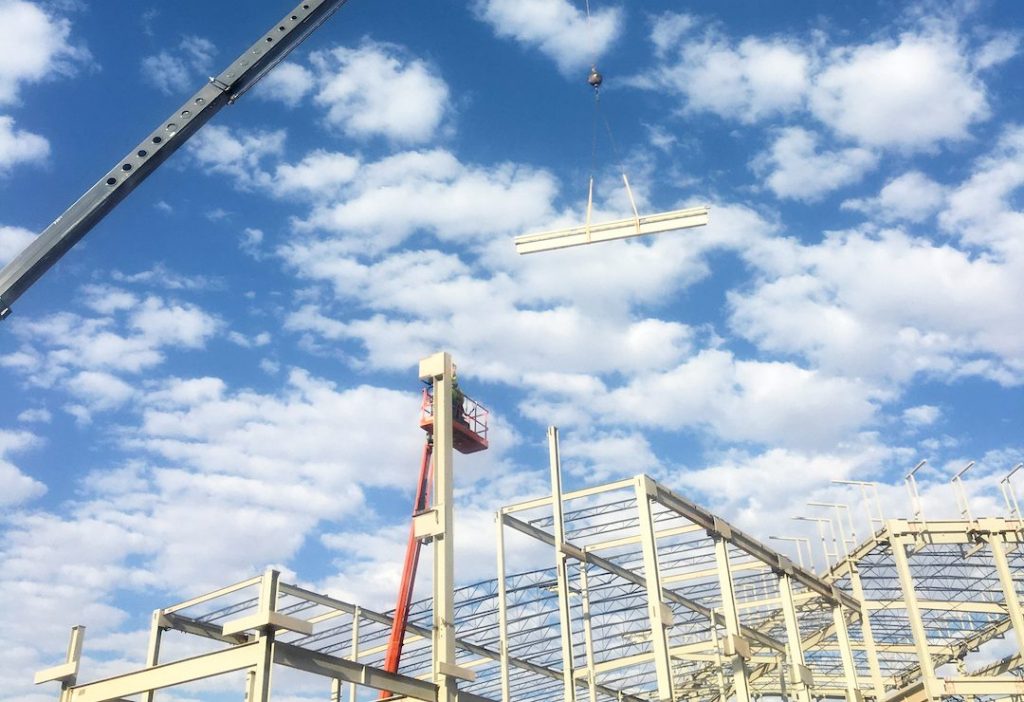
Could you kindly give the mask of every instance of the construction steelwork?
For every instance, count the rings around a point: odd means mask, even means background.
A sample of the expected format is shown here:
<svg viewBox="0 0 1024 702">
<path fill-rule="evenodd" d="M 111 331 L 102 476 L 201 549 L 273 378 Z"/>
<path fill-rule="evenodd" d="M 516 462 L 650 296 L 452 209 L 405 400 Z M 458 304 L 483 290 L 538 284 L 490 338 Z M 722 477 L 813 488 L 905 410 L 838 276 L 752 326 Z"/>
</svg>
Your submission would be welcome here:
<svg viewBox="0 0 1024 702">
<path fill-rule="evenodd" d="M 504 507 L 497 512 L 497 578 L 457 589 L 452 586 L 451 503 L 447 498 L 416 520 L 418 533 L 434 533 L 434 597 L 411 605 L 400 674 L 381 669 L 393 617 L 283 582 L 275 571 L 154 612 L 147 667 L 124 675 L 88 683 L 78 683 L 83 629 L 73 629 L 66 662 L 37 675 L 37 682 L 62 681 L 62 701 L 89 702 L 118 699 L 237 670 L 249 671 L 249 702 L 269 699 L 271 668 L 281 665 L 325 678 L 324 697 L 356 701 L 361 685 L 424 701 L 583 702 L 670 700 L 828 699 L 906 701 L 1016 698 L 1024 693 L 1024 621 L 1019 592 L 1024 574 L 1024 554 L 1018 552 L 1024 528 L 1020 515 L 953 520 L 887 519 L 867 540 L 842 554 L 818 575 L 646 475 L 563 493 L 557 429 L 549 430 L 552 495 Z M 161 637 L 169 630 L 213 640 L 218 647 L 209 653 L 171 662 L 160 660 Z M 547 567 L 515 574 L 504 572 L 507 552 L 531 545 L 552 549 Z M 425 360 L 420 373 L 435 380 L 435 397 L 443 400 L 450 358 L 445 354 Z M 436 421 L 448 423 L 446 404 L 438 402 Z M 442 429 L 438 446 L 452 446 Z M 442 480 L 452 474 L 438 462 Z"/>
</svg>

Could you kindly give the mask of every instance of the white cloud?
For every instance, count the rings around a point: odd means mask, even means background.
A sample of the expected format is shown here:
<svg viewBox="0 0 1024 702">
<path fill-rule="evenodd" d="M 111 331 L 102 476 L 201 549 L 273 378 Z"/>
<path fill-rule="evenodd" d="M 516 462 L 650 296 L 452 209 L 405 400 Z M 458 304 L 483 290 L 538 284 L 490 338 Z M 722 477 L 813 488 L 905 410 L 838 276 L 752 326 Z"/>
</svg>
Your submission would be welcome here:
<svg viewBox="0 0 1024 702">
<path fill-rule="evenodd" d="M 812 113 L 842 136 L 854 139 L 865 145 L 913 150 L 931 147 L 937 141 L 966 139 L 970 125 L 988 118 L 990 112 L 984 84 L 971 72 L 968 58 L 954 39 L 945 35 L 903 34 L 897 42 L 884 42 L 836 50 L 828 57 L 825 68 L 816 77 L 810 100 Z"/>
<path fill-rule="evenodd" d="M 769 445 L 797 447 L 816 447 L 830 446 L 862 429 L 874 420 L 879 392 L 871 386 L 855 380 L 802 368 L 790 363 L 738 360 L 728 352 L 710 349 L 702 351 L 675 368 L 662 372 L 640 374 L 624 386 L 594 400 L 595 420 L 605 423 L 622 423 L 670 429 L 702 426 L 721 439 L 730 442 L 757 442 Z"/>
<path fill-rule="evenodd" d="M 585 431 L 580 433 L 568 433 L 560 442 L 563 470 L 582 479 L 584 485 L 595 485 L 632 476 L 641 473 L 653 474 L 660 468 L 661 464 L 646 438 L 638 432 L 613 432 L 591 433 Z"/>
<path fill-rule="evenodd" d="M 151 344 L 161 346 L 165 345 L 187 348 L 201 348 L 220 326 L 217 320 L 194 306 L 176 303 L 168 303 L 160 298 L 148 297 L 132 313 L 129 320 L 130 327 L 140 333 Z"/>
<path fill-rule="evenodd" d="M 1024 186 L 1024 127 L 1012 125 L 1005 129 L 991 153 L 978 160 L 969 178 L 950 192 L 947 209 L 940 214 L 940 224 L 944 230 L 958 236 L 964 243 L 989 248 L 1019 264 L 1024 258 L 1024 214 L 1016 203 L 1015 198 Z"/>
<path fill-rule="evenodd" d="M 362 164 L 358 158 L 341 153 L 317 150 L 306 155 L 300 162 L 294 164 L 282 163 L 276 167 L 273 187 L 276 194 L 283 195 L 302 195 L 319 200 L 325 196 L 337 196 L 345 186 L 352 184 L 356 179 Z"/>
<path fill-rule="evenodd" d="M 1024 279 L 1017 264 L 1008 264 L 887 229 L 874 236 L 856 232 L 834 233 L 819 245 L 802 245 L 790 240 L 775 240 L 773 247 L 786 250 L 787 266 L 767 271 L 754 251 L 747 259 L 764 274 L 749 292 L 730 292 L 731 324 L 737 333 L 757 344 L 763 352 L 800 354 L 827 372 L 907 382 L 920 372 L 947 380 L 966 375 L 984 376 L 1005 384 L 1024 383 L 1024 318 L 1017 300 L 1024 299 Z"/>
<path fill-rule="evenodd" d="M 1019 35 L 1007 32 L 998 35 L 986 42 L 975 54 L 973 58 L 973 65 L 976 70 L 985 70 L 999 65 L 1011 59 L 1020 52 L 1022 40 Z"/>
<path fill-rule="evenodd" d="M 354 250 L 379 252 L 398 244 L 416 232 L 425 230 L 444 240 L 477 239 L 520 232 L 552 216 L 551 203 L 557 192 L 557 184 L 551 174 L 516 164 L 502 164 L 489 168 L 463 164 L 447 150 L 402 152 L 362 166 L 358 177 L 342 199 L 315 206 L 308 218 L 298 224 L 301 230 L 321 230 L 345 236 L 345 245 Z M 317 187 L 331 188 L 339 181 L 337 160 L 321 158 L 317 176 L 306 176 Z M 298 182 L 299 172 L 291 171 L 292 182 Z M 342 178 L 347 166 L 341 163 Z"/>
<path fill-rule="evenodd" d="M 565 0 L 475 0 L 474 7 L 477 16 L 492 27 L 497 36 L 512 39 L 532 49 L 537 49 L 555 62 L 562 73 L 568 75 L 589 65 L 605 53 L 622 32 L 623 18 L 621 9 L 607 7 L 591 13 L 590 19 L 576 5 Z"/>
<path fill-rule="evenodd" d="M 95 317 L 91 318 L 69 313 L 62 313 L 23 322 L 14 330 L 23 343 L 18 353 L 5 356 L 0 360 L 0 365 L 20 369 L 24 382 L 45 387 L 66 383 L 74 374 L 85 371 L 113 374 L 137 374 L 163 362 L 167 350 L 172 348 L 199 349 L 220 329 L 221 322 L 195 306 L 165 300 L 152 296 L 139 300 L 131 296 L 114 297 L 101 297 L 101 307 L 107 303 L 114 316 Z"/>
<path fill-rule="evenodd" d="M 137 306 L 139 302 L 138 297 L 127 290 L 107 285 L 87 285 L 82 288 L 82 298 L 85 305 L 92 310 L 100 314 L 109 315 L 119 311 L 129 310 Z"/>
<path fill-rule="evenodd" d="M 70 44 L 71 24 L 67 19 L 50 16 L 36 4 L 22 0 L 0 0 L 0 26 L 4 27 L 5 38 L 0 50 L 0 105 L 17 102 L 22 84 L 38 82 L 60 75 L 65 76 L 73 75 L 78 65 L 90 59 L 88 51 Z"/>
<path fill-rule="evenodd" d="M 855 199 L 848 200 L 842 203 L 842 208 L 862 212 L 875 221 L 888 223 L 903 220 L 916 223 L 922 222 L 936 214 L 945 201 L 947 189 L 919 171 L 910 171 L 888 181 L 876 197 Z"/>
<path fill-rule="evenodd" d="M 96 371 L 81 371 L 67 381 L 66 387 L 71 394 L 84 402 L 90 409 L 101 410 L 116 408 L 132 397 L 135 393 L 135 389 L 130 385 L 119 378 L 109 373 Z"/>
<path fill-rule="evenodd" d="M 809 201 L 817 200 L 832 191 L 859 181 L 865 173 L 874 168 L 878 158 L 869 150 L 855 147 L 825 152 L 819 151 L 817 135 L 796 126 L 781 131 L 767 152 L 755 159 L 753 163 L 755 170 L 760 173 L 767 173 L 766 184 L 778 197 Z"/>
<path fill-rule="evenodd" d="M 363 139 L 378 136 L 400 143 L 421 143 L 434 138 L 451 107 L 448 86 L 434 68 L 423 60 L 406 56 L 401 48 L 395 45 L 365 41 L 358 49 L 340 48 L 313 53 L 311 59 L 318 86 L 314 102 L 327 108 L 326 123 L 347 136 Z"/>
<path fill-rule="evenodd" d="M 707 466 L 679 473 L 668 481 L 685 494 L 697 493 L 699 502 L 763 538 L 771 534 L 786 536 L 802 532 L 792 516 L 809 514 L 807 501 L 846 502 L 856 509 L 855 518 L 860 522 L 859 495 L 829 483 L 835 479 L 872 480 L 897 459 L 898 453 L 868 437 L 858 437 L 821 451 L 769 448 L 760 453 L 731 449 L 716 457 L 712 456 Z M 895 504 L 902 508 L 889 511 L 888 516 L 904 513 L 905 495 L 900 487 Z M 814 534 L 813 543 L 819 542 Z"/>
<path fill-rule="evenodd" d="M 216 46 L 207 39 L 196 36 L 185 36 L 175 51 L 162 51 L 157 54 L 148 56 L 142 60 L 141 69 L 144 80 L 164 94 L 173 95 L 184 93 L 198 86 L 194 84 L 203 76 L 209 76 L 213 69 L 213 59 L 216 54 Z"/>
<path fill-rule="evenodd" d="M 575 369 L 586 372 L 673 364 L 689 348 L 691 331 L 686 325 L 654 319 L 633 317 L 620 305 L 600 305 L 633 284 L 625 274 L 602 281 L 607 287 L 592 301 L 576 302 L 560 283 L 532 290 L 503 273 L 478 278 L 460 258 L 435 251 L 402 252 L 370 264 L 347 254 L 333 242 L 324 241 L 307 244 L 294 244 L 282 250 L 282 255 L 306 277 L 332 284 L 341 305 L 351 313 L 352 302 L 367 310 L 370 316 L 342 321 L 330 317 L 331 306 L 306 305 L 289 318 L 288 328 L 315 332 L 329 339 L 347 338 L 360 340 L 366 349 L 368 363 L 376 367 L 397 368 L 406 366 L 409 356 L 456 342 L 453 352 L 483 376 L 510 381 L 524 373 Z M 594 267 L 583 266 L 575 275 L 599 279 L 608 262 L 597 261 Z M 623 261 L 652 261 L 658 256 L 641 247 L 635 258 L 627 252 Z M 668 278 L 674 262 L 665 256 L 666 266 L 658 266 L 651 274 Z M 564 301 L 542 305 L 537 302 L 564 297 Z M 602 354 L 590 353 L 592 348 L 602 348 Z M 588 311 L 588 302 L 601 312 Z"/>
<path fill-rule="evenodd" d="M 35 435 L 28 432 L 20 431 L 15 432 L 0 429 L 0 507 L 11 508 L 46 493 L 46 487 L 40 482 L 26 475 L 8 460 L 8 454 L 24 450 L 37 445 L 39 441 Z"/>
<path fill-rule="evenodd" d="M 231 177 L 240 188 L 249 188 L 269 185 L 270 175 L 261 169 L 262 161 L 269 157 L 279 156 L 283 151 L 286 135 L 284 129 L 271 132 L 240 130 L 234 135 L 228 128 L 214 125 L 205 127 L 192 138 L 186 148 L 198 166 L 205 171 Z"/>
<path fill-rule="evenodd" d="M 913 427 L 922 427 L 932 425 L 940 418 L 942 413 L 939 407 L 932 405 L 919 405 L 906 408 L 902 414 L 902 418 L 905 423 Z"/>
<path fill-rule="evenodd" d="M 655 18 L 650 36 L 658 64 L 630 80 L 637 86 L 678 95 L 685 110 L 712 113 L 750 125 L 771 116 L 809 113 L 842 138 L 869 148 L 890 148 L 904 151 L 931 150 L 939 142 L 964 140 L 970 136 L 969 128 L 991 116 L 987 89 L 979 73 L 1008 60 L 1019 51 L 1019 38 L 1006 33 L 974 48 L 969 38 L 958 36 L 958 22 L 938 22 L 929 17 L 917 17 L 918 29 L 901 34 L 898 39 L 827 48 L 825 35 L 730 39 L 714 26 L 697 35 L 698 22 L 692 15 L 668 13 Z"/>
<path fill-rule="evenodd" d="M 13 118 L 0 114 L 0 176 L 7 174 L 15 165 L 26 163 L 38 163 L 46 159 L 50 152 L 50 146 L 47 139 L 39 135 L 23 130 L 15 130 Z"/>
<path fill-rule="evenodd" d="M 258 83 L 254 93 L 266 99 L 279 101 L 290 107 L 298 105 L 306 95 L 310 93 L 315 87 L 315 78 L 311 71 L 301 65 L 287 61 L 280 64 Z"/>
<path fill-rule="evenodd" d="M 33 422 L 38 423 L 49 423 L 52 419 L 52 414 L 44 408 L 43 408 L 25 410 L 18 414 L 18 421 L 29 423 Z"/>
<path fill-rule="evenodd" d="M 667 15 L 657 20 L 652 31 L 652 39 L 658 53 L 671 58 L 653 70 L 652 74 L 632 79 L 641 86 L 672 91 L 685 99 L 686 108 L 695 111 L 706 111 L 748 123 L 752 123 L 776 114 L 789 112 L 801 107 L 809 85 L 810 59 L 805 49 L 795 41 L 765 40 L 749 36 L 734 45 L 711 30 L 700 40 L 680 35 L 692 27 L 693 20 L 687 16 Z"/>
<path fill-rule="evenodd" d="M 36 238 L 36 233 L 30 231 L 19 227 L 0 226 L 0 266 L 4 265 L 10 261 L 27 247 Z"/>
<path fill-rule="evenodd" d="M 256 260 L 261 260 L 263 257 L 262 245 L 264 237 L 264 232 L 256 228 L 245 228 L 242 232 L 239 243 L 239 248 L 247 255 Z"/>
<path fill-rule="evenodd" d="M 212 279 L 202 275 L 189 276 L 174 271 L 159 263 L 151 268 L 137 273 L 129 274 L 116 270 L 111 273 L 111 278 L 116 281 L 122 283 L 147 285 L 168 290 L 208 290 L 222 288 L 222 283 L 216 279 Z"/>
</svg>

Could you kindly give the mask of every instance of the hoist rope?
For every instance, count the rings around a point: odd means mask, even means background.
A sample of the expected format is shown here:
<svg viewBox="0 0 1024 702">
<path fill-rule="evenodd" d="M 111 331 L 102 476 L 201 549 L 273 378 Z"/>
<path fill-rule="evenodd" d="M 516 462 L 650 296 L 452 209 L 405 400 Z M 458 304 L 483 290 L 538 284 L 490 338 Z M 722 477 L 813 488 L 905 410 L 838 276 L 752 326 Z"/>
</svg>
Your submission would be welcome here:
<svg viewBox="0 0 1024 702">
<path fill-rule="evenodd" d="M 620 171 L 628 199 L 633 212 L 638 232 L 640 227 L 640 220 L 638 211 L 622 159 L 612 132 L 609 120 L 601 109 L 600 92 L 601 79 L 598 73 L 598 82 L 594 85 L 594 106 L 592 130 L 591 166 L 589 180 L 585 224 L 588 240 L 590 235 L 590 227 L 593 204 L 593 195 L 595 176 L 597 165 L 598 118 L 602 121 L 611 147 L 614 160 Z M 597 74 L 596 63 L 596 48 L 589 0 L 584 0 L 586 16 L 586 29 L 589 52 L 592 58 L 591 74 Z"/>
</svg>

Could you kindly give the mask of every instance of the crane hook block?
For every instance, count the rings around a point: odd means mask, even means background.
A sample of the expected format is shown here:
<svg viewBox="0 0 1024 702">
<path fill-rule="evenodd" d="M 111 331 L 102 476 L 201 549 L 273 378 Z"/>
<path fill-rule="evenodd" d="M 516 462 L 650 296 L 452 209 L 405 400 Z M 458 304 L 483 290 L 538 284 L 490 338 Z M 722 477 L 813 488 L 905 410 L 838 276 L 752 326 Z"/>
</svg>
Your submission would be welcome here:
<svg viewBox="0 0 1024 702">
<path fill-rule="evenodd" d="M 587 80 L 588 84 L 597 89 L 600 87 L 603 81 L 603 76 L 597 71 L 596 67 L 592 67 L 589 75 Z"/>
</svg>

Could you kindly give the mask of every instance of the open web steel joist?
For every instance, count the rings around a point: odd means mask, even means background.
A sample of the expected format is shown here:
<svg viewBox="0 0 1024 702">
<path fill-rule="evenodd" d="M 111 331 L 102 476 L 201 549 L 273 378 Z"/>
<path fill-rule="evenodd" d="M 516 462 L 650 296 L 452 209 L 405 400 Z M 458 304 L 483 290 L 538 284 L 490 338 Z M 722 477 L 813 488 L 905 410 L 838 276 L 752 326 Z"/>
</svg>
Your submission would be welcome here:
<svg viewBox="0 0 1024 702">
<path fill-rule="evenodd" d="M 822 575 L 803 568 L 736 527 L 645 475 L 563 494 L 555 469 L 552 495 L 503 508 L 497 514 L 497 578 L 453 590 L 455 665 L 462 672 L 454 695 L 469 702 L 485 699 L 519 702 L 774 699 L 986 700 L 1024 696 L 1024 620 L 1019 594 L 1024 575 L 1024 526 L 1018 518 L 988 518 L 951 521 L 891 519 Z M 357 701 L 359 687 L 380 689 L 427 702 L 440 699 L 434 680 L 433 613 L 430 599 L 412 604 L 402 668 L 397 675 L 381 670 L 392 617 L 288 584 L 273 572 L 155 612 L 146 668 L 107 680 L 79 683 L 82 629 L 74 630 L 66 663 L 39 674 L 39 681 L 62 681 L 64 700 L 82 702 L 115 700 L 235 670 L 249 670 L 249 701 L 269 698 L 269 669 L 282 665 L 324 678 L 324 699 Z M 161 638 L 169 629 L 204 638 L 214 650 L 193 658 L 167 662 L 160 657 Z M 513 574 L 504 572 L 507 554 L 546 553 L 547 568 Z M 557 435 L 552 437 L 552 464 L 557 466 Z"/>
</svg>

